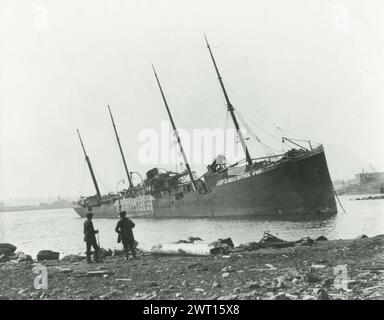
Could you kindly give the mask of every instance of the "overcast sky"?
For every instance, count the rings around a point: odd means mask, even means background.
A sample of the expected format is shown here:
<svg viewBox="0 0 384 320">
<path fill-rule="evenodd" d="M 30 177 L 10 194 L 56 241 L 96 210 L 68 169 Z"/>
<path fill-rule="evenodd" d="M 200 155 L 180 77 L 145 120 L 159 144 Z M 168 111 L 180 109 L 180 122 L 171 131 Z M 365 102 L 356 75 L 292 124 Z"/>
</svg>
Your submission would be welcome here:
<svg viewBox="0 0 384 320">
<path fill-rule="evenodd" d="M 15 197 L 77 196 L 94 192 L 76 133 L 77 127 L 81 131 L 87 151 L 95 168 L 102 192 L 114 191 L 118 180 L 125 176 L 108 114 L 107 105 L 111 106 L 130 170 L 138 171 L 142 174 L 158 164 L 142 164 L 137 155 L 143 144 L 137 137 L 144 128 L 160 129 L 161 121 L 167 117 L 150 65 L 155 64 L 177 125 L 187 130 L 224 128 L 226 113 L 224 101 L 202 34 L 207 34 L 234 106 L 245 117 L 276 135 L 282 132 L 295 138 L 307 138 L 324 144 L 332 179 L 347 178 L 369 165 L 378 170 L 384 170 L 383 131 L 384 104 L 384 1 L 295 0 L 250 1 L 199 0 L 188 1 L 174 0 L 103 1 L 99 0 L 65 1 L 1 0 L 0 5 L 0 199 Z M 204 172 L 205 164 L 191 164 L 200 175 Z M 258 156 L 258 148 L 251 147 L 252 156 Z M 168 169 L 175 169 L 174 165 L 159 164 Z M 265 143 L 273 143 L 265 136 Z"/>
</svg>

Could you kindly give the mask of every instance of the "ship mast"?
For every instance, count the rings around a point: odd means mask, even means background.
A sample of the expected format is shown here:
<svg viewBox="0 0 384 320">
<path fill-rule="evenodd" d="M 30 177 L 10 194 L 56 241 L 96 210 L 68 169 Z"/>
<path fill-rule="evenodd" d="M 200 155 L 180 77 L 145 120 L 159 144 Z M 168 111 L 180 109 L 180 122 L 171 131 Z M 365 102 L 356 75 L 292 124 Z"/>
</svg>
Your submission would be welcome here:
<svg viewBox="0 0 384 320">
<path fill-rule="evenodd" d="M 170 121 L 175 135 L 177 139 L 184 162 L 189 175 L 190 179 L 192 182 L 195 189 L 196 191 L 196 182 L 194 178 L 188 161 L 182 145 L 181 140 L 176 127 L 171 113 L 166 99 L 159 80 L 157 74 L 153 65 L 152 65 L 154 73 L 155 76 L 162 96 L 163 101 L 165 105 Z"/>
<path fill-rule="evenodd" d="M 234 112 L 234 108 L 231 102 L 230 101 L 223 82 L 222 78 L 220 74 L 215 60 L 209 44 L 206 36 L 204 35 L 208 50 L 209 50 L 215 69 L 226 101 L 228 110 L 229 111 L 233 121 L 235 128 L 237 132 L 243 149 L 246 157 L 246 161 L 249 166 L 253 165 L 252 164 L 252 160 L 249 153 L 246 143 L 241 131 L 236 117 Z"/>
<path fill-rule="evenodd" d="M 78 129 L 77 128 L 77 132 L 80 140 L 81 146 L 83 150 L 85 157 L 85 159 L 88 165 L 88 167 L 90 171 L 93 183 L 96 190 L 97 196 L 100 200 L 101 199 L 101 195 L 100 192 L 92 166 L 89 158 L 86 153 L 83 143 L 83 142 Z"/>
<path fill-rule="evenodd" d="M 129 189 L 132 188 L 133 188 L 133 184 L 131 176 L 127 167 L 126 161 L 124 155 L 120 141 L 117 131 L 112 114 L 109 106 L 108 104 L 108 108 L 110 116 L 113 126 L 116 137 L 121 155 L 126 173 L 129 183 Z"/>
</svg>

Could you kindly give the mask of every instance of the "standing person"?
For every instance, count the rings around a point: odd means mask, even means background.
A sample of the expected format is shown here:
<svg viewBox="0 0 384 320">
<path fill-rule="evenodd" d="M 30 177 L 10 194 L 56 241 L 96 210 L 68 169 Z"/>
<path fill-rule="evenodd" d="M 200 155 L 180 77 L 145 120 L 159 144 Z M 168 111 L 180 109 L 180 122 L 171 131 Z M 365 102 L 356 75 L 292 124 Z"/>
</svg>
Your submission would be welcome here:
<svg viewBox="0 0 384 320">
<path fill-rule="evenodd" d="M 84 240 L 86 243 L 86 249 L 87 263 L 92 263 L 91 254 L 91 247 L 95 248 L 94 249 L 94 260 L 95 262 L 99 262 L 99 247 L 96 241 L 96 237 L 94 236 L 100 231 L 94 229 L 93 222 L 92 224 L 93 213 L 89 212 L 88 214 L 87 212 L 87 219 L 84 223 Z"/>
<path fill-rule="evenodd" d="M 132 230 L 135 226 L 135 225 L 130 219 L 126 217 L 126 212 L 121 210 L 120 215 L 120 219 L 117 224 L 115 230 L 119 235 L 118 242 L 120 242 L 119 239 L 122 242 L 127 260 L 129 259 L 129 250 L 132 252 L 133 258 L 136 258 L 135 245 L 134 246 L 135 242 L 134 236 Z"/>
</svg>

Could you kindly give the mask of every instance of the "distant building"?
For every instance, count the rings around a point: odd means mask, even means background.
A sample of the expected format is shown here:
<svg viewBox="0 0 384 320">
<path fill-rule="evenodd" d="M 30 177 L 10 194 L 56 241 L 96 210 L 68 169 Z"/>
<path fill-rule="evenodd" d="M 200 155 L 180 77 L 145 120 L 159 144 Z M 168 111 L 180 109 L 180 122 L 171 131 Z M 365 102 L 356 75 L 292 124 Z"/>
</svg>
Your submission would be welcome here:
<svg viewBox="0 0 384 320">
<path fill-rule="evenodd" d="M 362 184 L 364 184 L 372 182 L 384 182 L 384 172 L 361 172 L 363 173 L 356 174 L 355 177 L 357 183 L 361 185 Z"/>
<path fill-rule="evenodd" d="M 339 180 L 333 181 L 334 189 L 340 194 L 371 194 L 384 193 L 384 172 L 364 172 L 364 169 L 361 173 L 355 174 L 355 178 L 350 180 Z"/>
</svg>

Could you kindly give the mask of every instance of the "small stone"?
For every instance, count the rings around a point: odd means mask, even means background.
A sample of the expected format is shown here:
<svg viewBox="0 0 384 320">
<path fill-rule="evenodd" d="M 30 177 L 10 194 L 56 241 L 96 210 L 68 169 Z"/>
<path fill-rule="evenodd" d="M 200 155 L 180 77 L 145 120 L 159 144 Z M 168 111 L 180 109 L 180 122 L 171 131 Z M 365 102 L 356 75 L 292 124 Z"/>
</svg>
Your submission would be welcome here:
<svg viewBox="0 0 384 320">
<path fill-rule="evenodd" d="M 205 292 L 205 290 L 201 288 L 195 288 L 194 291 L 197 292 Z"/>
<path fill-rule="evenodd" d="M 214 281 L 212 285 L 212 288 L 217 288 L 222 286 L 218 283 L 218 282 Z"/>
<path fill-rule="evenodd" d="M 28 290 L 28 288 L 24 288 L 26 289 L 22 289 L 18 291 L 18 295 L 21 295 L 27 292 Z"/>
<path fill-rule="evenodd" d="M 222 278 L 226 278 L 229 277 L 230 274 L 227 272 L 226 272 L 222 274 Z"/>
<path fill-rule="evenodd" d="M 334 279 L 330 278 L 326 279 L 325 279 L 321 281 L 321 288 L 327 288 L 331 287 L 334 283 Z"/>
<path fill-rule="evenodd" d="M 327 266 L 323 264 L 313 264 L 312 266 L 311 264 L 311 269 L 316 269 L 314 270 L 319 269 L 323 269 L 327 268 Z"/>
<path fill-rule="evenodd" d="M 314 295 L 315 295 L 317 300 L 330 300 L 330 297 L 326 291 L 322 289 L 315 289 L 314 291 Z"/>
<path fill-rule="evenodd" d="M 315 275 L 311 272 L 308 272 L 304 278 L 306 282 L 311 283 L 321 282 L 320 281 L 320 279 Z"/>
<path fill-rule="evenodd" d="M 250 292 L 240 293 L 238 296 L 239 299 L 248 300 L 248 299 L 252 299 L 256 293 L 257 292 L 254 291 Z"/>
<path fill-rule="evenodd" d="M 177 298 L 181 297 L 182 295 L 182 293 L 176 293 L 175 296 Z"/>
<path fill-rule="evenodd" d="M 226 266 L 228 267 L 224 267 L 222 270 L 222 272 L 230 272 L 234 271 L 232 267 L 230 266 Z"/>
<path fill-rule="evenodd" d="M 293 269 L 289 269 L 284 275 L 284 280 L 288 280 L 289 281 L 295 278 L 299 278 L 300 276 L 299 272 L 296 269 L 292 268 Z"/>
<path fill-rule="evenodd" d="M 152 281 L 151 282 L 150 281 L 148 285 L 154 287 L 158 287 L 159 285 L 159 283 Z"/>
<path fill-rule="evenodd" d="M 260 288 L 260 284 L 259 283 L 255 281 L 252 281 L 247 283 L 247 288 L 250 289 L 256 289 Z"/>
</svg>

